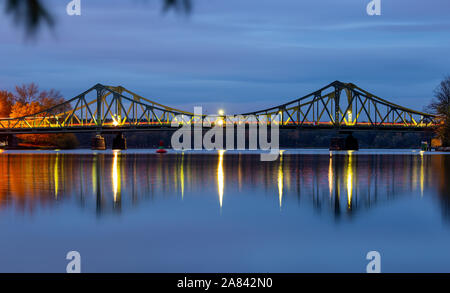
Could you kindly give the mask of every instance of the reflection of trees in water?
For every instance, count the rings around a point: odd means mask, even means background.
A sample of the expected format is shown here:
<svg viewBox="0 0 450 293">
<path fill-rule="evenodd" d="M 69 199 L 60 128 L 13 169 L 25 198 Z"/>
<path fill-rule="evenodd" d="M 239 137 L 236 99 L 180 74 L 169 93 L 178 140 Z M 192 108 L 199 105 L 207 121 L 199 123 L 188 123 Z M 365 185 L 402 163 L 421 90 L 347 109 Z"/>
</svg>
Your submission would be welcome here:
<svg viewBox="0 0 450 293">
<path fill-rule="evenodd" d="M 450 156 L 446 155 L 440 156 L 433 161 L 432 168 L 435 175 L 438 180 L 437 188 L 441 206 L 443 212 L 443 216 L 446 221 L 450 221 L 450 189 L 449 185 L 450 181 Z"/>
<path fill-rule="evenodd" d="M 412 193 L 423 195 L 425 191 L 437 186 L 445 215 L 449 215 L 450 208 L 449 191 L 446 183 L 449 172 L 450 159 L 444 156 L 416 154 L 410 155 L 356 155 L 351 153 L 323 155 L 281 155 L 279 160 L 272 162 L 260 162 L 260 155 L 226 154 L 213 155 L 207 154 L 178 154 L 161 156 L 153 154 L 123 154 L 116 152 L 112 154 L 84 155 L 60 154 L 1 154 L 0 167 L 7 172 L 0 172 L 0 207 L 12 207 L 28 212 L 38 206 L 51 207 L 59 201 L 72 201 L 84 208 L 96 210 L 99 215 L 105 212 L 132 208 L 144 200 L 158 200 L 170 197 L 182 199 L 187 196 L 213 195 L 218 197 L 218 205 L 226 207 L 226 196 L 243 194 L 276 197 L 280 209 L 295 202 L 310 202 L 315 210 L 329 212 L 339 217 L 344 214 L 350 215 L 357 211 L 371 208 L 376 204 L 382 204 L 399 196 L 407 196 Z"/>
</svg>

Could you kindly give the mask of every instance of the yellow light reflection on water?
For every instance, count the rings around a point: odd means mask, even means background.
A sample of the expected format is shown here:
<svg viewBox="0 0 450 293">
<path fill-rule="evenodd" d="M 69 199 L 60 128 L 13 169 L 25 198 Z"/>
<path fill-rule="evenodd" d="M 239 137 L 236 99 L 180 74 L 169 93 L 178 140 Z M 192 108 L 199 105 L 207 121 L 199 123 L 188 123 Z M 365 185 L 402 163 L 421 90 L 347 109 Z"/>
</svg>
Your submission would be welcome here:
<svg viewBox="0 0 450 293">
<path fill-rule="evenodd" d="M 241 191 L 242 187 L 242 168 L 241 153 L 239 153 L 238 166 L 238 186 L 239 192 Z"/>
<path fill-rule="evenodd" d="M 96 195 L 97 189 L 97 155 L 95 155 L 93 159 L 92 170 L 92 181 L 93 195 Z"/>
<path fill-rule="evenodd" d="M 420 185 L 421 197 L 423 197 L 424 187 L 424 151 L 420 151 L 421 160 L 420 173 Z"/>
<path fill-rule="evenodd" d="M 418 161 L 414 156 L 412 159 L 412 166 L 411 183 L 411 187 L 413 191 L 417 191 L 416 190 L 419 184 L 418 176 L 419 172 L 418 167 Z"/>
<path fill-rule="evenodd" d="M 278 172 L 278 189 L 279 199 L 279 203 L 280 209 L 282 206 L 283 188 L 283 166 L 282 168 L 283 162 L 283 154 L 284 150 L 280 150 L 280 158 Z"/>
<path fill-rule="evenodd" d="M 120 162 L 119 151 L 114 151 L 113 168 L 112 172 L 113 192 L 114 198 L 114 202 L 116 202 L 121 199 L 120 198 L 120 165 L 119 167 Z"/>
<path fill-rule="evenodd" d="M 55 195 L 55 199 L 59 198 L 58 197 L 59 181 L 59 172 L 58 168 L 59 164 L 59 153 L 57 153 L 56 156 L 54 167 L 54 184 L 55 192 L 54 190 Z"/>
<path fill-rule="evenodd" d="M 180 176 L 180 181 L 181 189 L 182 201 L 184 197 L 184 152 L 182 152 L 181 157 L 182 155 L 181 159 Z"/>
<path fill-rule="evenodd" d="M 226 150 L 218 150 L 219 159 L 218 163 L 217 172 L 218 192 L 219 198 L 219 202 L 221 209 L 222 207 L 223 202 L 224 186 L 224 179 L 223 160 L 223 155 L 225 151 Z"/>
<path fill-rule="evenodd" d="M 347 193 L 348 205 L 348 209 L 351 209 L 352 201 L 353 182 L 353 178 L 352 161 L 352 151 L 349 151 L 348 154 L 347 176 Z"/>
<path fill-rule="evenodd" d="M 332 153 L 330 152 L 329 162 L 328 179 L 329 186 L 330 198 L 332 197 L 333 185 L 333 175 L 332 158 Z"/>
</svg>

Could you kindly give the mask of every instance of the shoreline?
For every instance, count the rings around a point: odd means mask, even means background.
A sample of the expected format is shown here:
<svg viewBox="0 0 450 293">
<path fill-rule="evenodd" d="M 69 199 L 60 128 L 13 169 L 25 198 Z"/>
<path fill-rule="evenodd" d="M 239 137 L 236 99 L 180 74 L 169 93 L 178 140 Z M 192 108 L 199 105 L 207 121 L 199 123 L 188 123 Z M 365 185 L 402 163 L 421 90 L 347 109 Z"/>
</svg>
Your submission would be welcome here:
<svg viewBox="0 0 450 293">
<path fill-rule="evenodd" d="M 42 146 L 23 146 L 7 147 L 1 146 L 0 149 L 6 151 L 11 150 L 15 151 L 20 150 L 36 150 L 59 151 L 68 151 L 89 150 L 93 150 L 89 147 L 85 147 L 69 148 L 64 149 L 56 147 Z M 307 150 L 319 150 L 330 149 L 326 147 L 279 147 L 280 150 L 300 150 L 298 149 Z M 421 150 L 420 147 L 412 148 L 378 148 L 362 147 L 361 150 Z M 450 147 L 436 147 L 426 152 L 434 152 L 432 151 L 441 152 L 450 152 Z M 133 150 L 149 150 L 158 149 L 157 147 L 153 147 L 145 147 L 127 148 Z M 231 151 L 265 151 L 259 149 L 255 150 L 243 149 L 245 150 L 232 149 Z M 186 151 L 215 151 L 213 150 L 204 150 L 206 149 L 198 150 L 192 149 Z M 178 151 L 173 149 L 170 147 L 165 147 L 166 150 L 171 151 Z M 105 150 L 112 150 L 114 149 L 108 148 Z M 338 150 L 329 150 L 332 151 L 338 151 Z M 339 150 L 344 152 L 346 150 Z M 99 151 L 98 149 L 94 151 Z"/>
<path fill-rule="evenodd" d="M 114 150 L 110 149 L 102 150 L 93 150 L 89 148 L 77 149 L 0 149 L 0 154 L 6 155 L 35 154 L 50 154 L 85 155 L 113 155 L 117 154 L 128 155 L 155 155 L 159 156 L 186 155 L 216 155 L 220 152 L 217 150 L 191 150 L 179 151 L 171 149 L 166 149 L 168 153 L 162 154 L 157 153 L 158 148 L 130 148 L 126 150 Z M 324 155 L 328 156 L 335 155 L 346 155 L 350 154 L 357 155 L 446 155 L 450 154 L 449 152 L 431 151 L 423 151 L 419 148 L 413 149 L 375 149 L 363 148 L 357 151 L 349 151 L 345 150 L 337 151 L 331 151 L 327 148 L 283 148 L 278 151 L 284 155 Z M 262 150 L 226 150 L 221 153 L 225 155 L 260 155 L 269 152 Z"/>
</svg>

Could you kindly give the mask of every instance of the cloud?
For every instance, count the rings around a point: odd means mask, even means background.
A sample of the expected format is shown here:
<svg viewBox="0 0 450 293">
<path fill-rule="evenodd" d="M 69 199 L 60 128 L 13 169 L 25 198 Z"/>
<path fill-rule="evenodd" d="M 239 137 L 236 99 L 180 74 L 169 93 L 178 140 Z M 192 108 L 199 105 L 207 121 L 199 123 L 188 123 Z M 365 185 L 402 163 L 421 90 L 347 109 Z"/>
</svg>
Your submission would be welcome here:
<svg viewBox="0 0 450 293">
<path fill-rule="evenodd" d="M 303 95 L 336 79 L 359 84 L 382 96 L 393 97 L 396 103 L 403 103 L 407 106 L 420 109 L 441 77 L 448 73 L 450 62 L 448 55 L 450 24 L 446 14 L 450 6 L 449 1 L 434 0 L 425 2 L 397 1 L 383 1 L 382 17 L 370 17 L 365 14 L 365 5 L 370 1 L 360 0 L 280 1 L 194 0 L 194 9 L 190 16 L 163 14 L 155 1 L 107 1 L 83 1 L 82 16 L 65 16 L 65 1 L 49 1 L 57 20 L 57 26 L 54 32 L 43 30 L 35 41 L 24 41 L 21 31 L 13 26 L 10 19 L 0 18 L 0 34 L 2 38 L 0 53 L 4 57 L 0 77 L 0 86 L 12 88 L 15 84 L 34 81 L 44 88 L 56 88 L 69 98 L 98 82 L 114 85 L 121 84 L 143 95 L 169 105 L 215 104 L 246 111 L 257 105 L 271 105 Z"/>
</svg>

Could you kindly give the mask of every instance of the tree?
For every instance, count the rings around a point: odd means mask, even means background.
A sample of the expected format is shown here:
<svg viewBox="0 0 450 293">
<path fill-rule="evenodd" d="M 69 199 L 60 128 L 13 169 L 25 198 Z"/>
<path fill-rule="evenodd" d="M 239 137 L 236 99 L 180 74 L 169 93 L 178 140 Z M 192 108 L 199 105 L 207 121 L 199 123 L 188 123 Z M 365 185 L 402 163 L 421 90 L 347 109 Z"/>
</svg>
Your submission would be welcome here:
<svg viewBox="0 0 450 293">
<path fill-rule="evenodd" d="M 37 85 L 33 83 L 26 85 L 16 86 L 16 91 L 11 99 L 13 104 L 11 105 L 9 116 L 12 118 L 22 117 L 38 113 L 44 110 L 60 104 L 64 102 L 64 99 L 60 93 L 56 90 L 40 91 Z M 74 135 L 72 134 L 23 134 L 17 136 L 22 142 L 37 145 L 53 146 L 63 148 L 76 147 L 78 144 Z M 70 104 L 66 104 L 56 108 L 52 112 L 60 112 L 70 110 Z"/>
<path fill-rule="evenodd" d="M 431 111 L 435 114 L 441 116 L 444 122 L 438 128 L 437 132 L 444 146 L 450 146 L 450 76 L 447 76 L 434 91 L 434 98 L 428 108 Z"/>
<path fill-rule="evenodd" d="M 10 117 L 12 118 L 16 118 L 34 114 L 44 110 L 44 106 L 43 108 L 38 101 L 34 101 L 33 102 L 27 103 L 18 102 L 14 103 L 12 107 L 11 106 Z"/>
<path fill-rule="evenodd" d="M 52 106 L 52 104 L 59 104 L 64 102 L 64 98 L 62 96 L 59 91 L 52 89 L 48 91 L 39 91 L 38 86 L 34 83 L 27 84 L 29 85 L 24 84 L 20 86 L 15 86 L 16 93 L 14 96 L 14 102 L 28 103 L 36 101 L 48 106 Z"/>
<path fill-rule="evenodd" d="M 45 109 L 64 103 L 65 100 L 62 96 L 59 91 L 52 89 L 48 91 L 40 91 L 37 85 L 33 83 L 27 84 L 29 85 L 24 84 L 20 86 L 15 87 L 16 92 L 13 96 L 12 100 L 14 104 L 18 103 L 24 105 L 31 104 L 36 101 L 42 108 L 41 110 Z M 63 112 L 69 110 L 70 106 L 67 104 L 61 107 L 59 107 L 51 112 L 56 113 Z M 29 114 L 37 113 L 35 112 L 27 112 L 27 116 Z M 19 116 L 13 116 L 16 117 L 21 117 Z"/>
<path fill-rule="evenodd" d="M 13 94 L 5 90 L 0 90 L 0 118 L 5 118 L 9 117 L 11 110 L 12 105 L 14 97 L 13 98 Z"/>
</svg>

